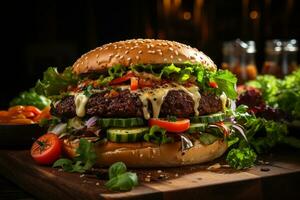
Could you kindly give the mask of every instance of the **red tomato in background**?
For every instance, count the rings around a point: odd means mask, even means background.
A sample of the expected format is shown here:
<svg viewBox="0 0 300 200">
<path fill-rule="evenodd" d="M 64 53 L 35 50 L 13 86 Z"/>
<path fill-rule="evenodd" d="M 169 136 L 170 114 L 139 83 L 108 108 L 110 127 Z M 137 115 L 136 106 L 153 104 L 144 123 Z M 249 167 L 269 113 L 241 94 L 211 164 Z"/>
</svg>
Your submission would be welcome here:
<svg viewBox="0 0 300 200">
<path fill-rule="evenodd" d="M 46 165 L 52 164 L 55 161 L 60 157 L 62 149 L 61 147 L 61 143 L 57 135 L 53 133 L 47 133 L 36 140 L 33 144 L 31 148 L 31 155 L 35 161 L 39 164 Z"/>
</svg>

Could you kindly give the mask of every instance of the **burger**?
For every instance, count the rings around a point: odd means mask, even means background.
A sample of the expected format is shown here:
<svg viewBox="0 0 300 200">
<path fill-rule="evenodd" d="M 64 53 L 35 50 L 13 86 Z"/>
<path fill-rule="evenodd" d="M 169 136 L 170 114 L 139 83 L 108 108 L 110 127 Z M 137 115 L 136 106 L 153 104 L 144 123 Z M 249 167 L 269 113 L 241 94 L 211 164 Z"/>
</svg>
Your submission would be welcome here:
<svg viewBox="0 0 300 200">
<path fill-rule="evenodd" d="M 219 70 L 211 59 L 200 51 L 187 45 L 172 41 L 149 39 L 134 39 L 106 44 L 83 55 L 77 60 L 69 70 L 70 74 L 64 78 L 76 77 L 72 84 L 67 85 L 52 102 L 51 114 L 61 122 L 55 128 L 63 139 L 63 149 L 70 158 L 76 156 L 76 148 L 78 148 L 80 138 L 85 138 L 94 143 L 95 150 L 97 155 L 97 165 L 102 166 L 108 166 L 118 161 L 123 161 L 128 167 L 167 167 L 197 164 L 213 160 L 221 156 L 227 149 L 227 138 L 230 133 L 230 126 L 226 120 L 226 112 L 230 110 L 236 95 L 235 87 L 236 79 L 229 71 Z"/>
</svg>

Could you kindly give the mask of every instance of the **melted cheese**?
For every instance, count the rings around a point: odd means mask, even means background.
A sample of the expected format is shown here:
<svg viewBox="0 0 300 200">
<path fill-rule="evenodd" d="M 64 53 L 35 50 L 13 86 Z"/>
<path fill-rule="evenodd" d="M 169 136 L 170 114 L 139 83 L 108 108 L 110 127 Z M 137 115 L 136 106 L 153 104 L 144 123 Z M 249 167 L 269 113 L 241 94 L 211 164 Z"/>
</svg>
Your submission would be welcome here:
<svg viewBox="0 0 300 200">
<path fill-rule="evenodd" d="M 199 89 L 197 86 L 193 86 L 188 88 L 183 87 L 185 86 L 178 85 L 174 85 L 166 84 L 158 88 L 150 89 L 137 90 L 136 92 L 138 95 L 143 105 L 143 111 L 144 117 L 145 119 L 149 119 L 151 117 L 148 108 L 148 102 L 150 101 L 152 105 L 153 113 L 153 118 L 158 118 L 160 113 L 161 107 L 162 103 L 163 104 L 164 100 L 170 90 L 181 90 L 188 94 L 193 100 L 194 102 L 194 109 L 195 115 L 198 115 L 199 113 L 198 109 L 201 96 L 200 97 Z"/>
<path fill-rule="evenodd" d="M 82 93 L 77 93 L 74 97 L 75 104 L 76 108 L 76 115 L 79 117 L 84 117 L 85 115 L 85 107 L 87 102 L 89 98 L 85 95 Z"/>
</svg>

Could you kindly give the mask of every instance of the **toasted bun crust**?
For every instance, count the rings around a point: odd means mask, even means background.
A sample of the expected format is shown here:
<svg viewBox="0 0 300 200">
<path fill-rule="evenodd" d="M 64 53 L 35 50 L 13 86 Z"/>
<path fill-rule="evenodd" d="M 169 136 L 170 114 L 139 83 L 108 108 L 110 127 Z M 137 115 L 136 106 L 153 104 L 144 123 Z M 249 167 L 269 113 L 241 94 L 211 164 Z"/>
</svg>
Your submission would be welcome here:
<svg viewBox="0 0 300 200">
<path fill-rule="evenodd" d="M 124 162 L 128 167 L 169 167 L 189 165 L 194 164 L 198 164 L 210 161 L 221 156 L 225 152 L 227 148 L 227 143 L 218 139 L 217 141 L 210 145 L 203 145 L 199 143 L 195 144 L 195 146 L 183 153 L 180 151 L 181 143 L 177 142 L 169 144 L 164 144 L 159 146 L 154 144 L 145 142 L 133 143 L 118 143 L 108 142 L 104 144 L 99 144 L 95 146 L 98 159 L 97 162 L 98 166 L 109 166 L 114 163 L 120 161 Z M 64 140 L 63 144 L 63 148 L 66 153 L 69 157 L 73 157 L 76 155 L 75 150 L 78 145 L 78 141 L 74 141 Z"/>
<path fill-rule="evenodd" d="M 210 58 L 203 53 L 194 48 L 187 45 L 172 41 L 163 40 L 147 39 L 134 39 L 130 40 L 122 41 L 106 44 L 91 51 L 85 54 L 74 63 L 73 68 L 73 72 L 77 74 L 82 74 L 94 72 L 102 72 L 106 70 L 111 67 L 119 64 L 126 67 L 139 64 L 182 64 L 187 61 L 193 63 L 199 63 L 208 69 L 214 71 L 216 70 L 216 66 Z"/>
</svg>

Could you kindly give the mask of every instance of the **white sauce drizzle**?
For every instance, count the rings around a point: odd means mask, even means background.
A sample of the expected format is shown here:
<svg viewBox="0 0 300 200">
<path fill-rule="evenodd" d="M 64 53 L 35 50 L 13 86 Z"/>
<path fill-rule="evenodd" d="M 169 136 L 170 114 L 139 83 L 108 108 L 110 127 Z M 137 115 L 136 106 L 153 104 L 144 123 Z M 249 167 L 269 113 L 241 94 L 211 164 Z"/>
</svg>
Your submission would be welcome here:
<svg viewBox="0 0 300 200">
<path fill-rule="evenodd" d="M 197 86 L 193 86 L 188 88 L 183 87 L 185 86 L 178 85 L 174 85 L 166 84 L 162 86 L 157 88 L 152 89 L 150 88 L 146 88 L 142 90 L 137 90 L 136 92 L 138 95 L 142 103 L 143 107 L 143 112 L 145 120 L 150 118 L 150 114 L 148 110 L 148 101 L 150 101 L 152 105 L 153 113 L 153 118 L 158 118 L 160 113 L 161 107 L 162 103 L 163 104 L 164 100 L 170 90 L 181 90 L 188 94 L 193 100 L 194 102 L 194 111 L 196 116 L 200 114 L 199 113 L 198 109 L 201 96 L 199 92 L 199 88 Z"/>
<path fill-rule="evenodd" d="M 223 111 L 226 109 L 227 99 L 227 97 L 225 93 L 224 92 L 220 95 L 220 99 L 222 103 L 222 107 Z"/>
<path fill-rule="evenodd" d="M 85 115 L 85 107 L 87 102 L 89 98 L 85 95 L 82 93 L 77 93 L 74 97 L 75 104 L 76 108 L 76 115 L 79 117 L 84 117 Z"/>
</svg>

